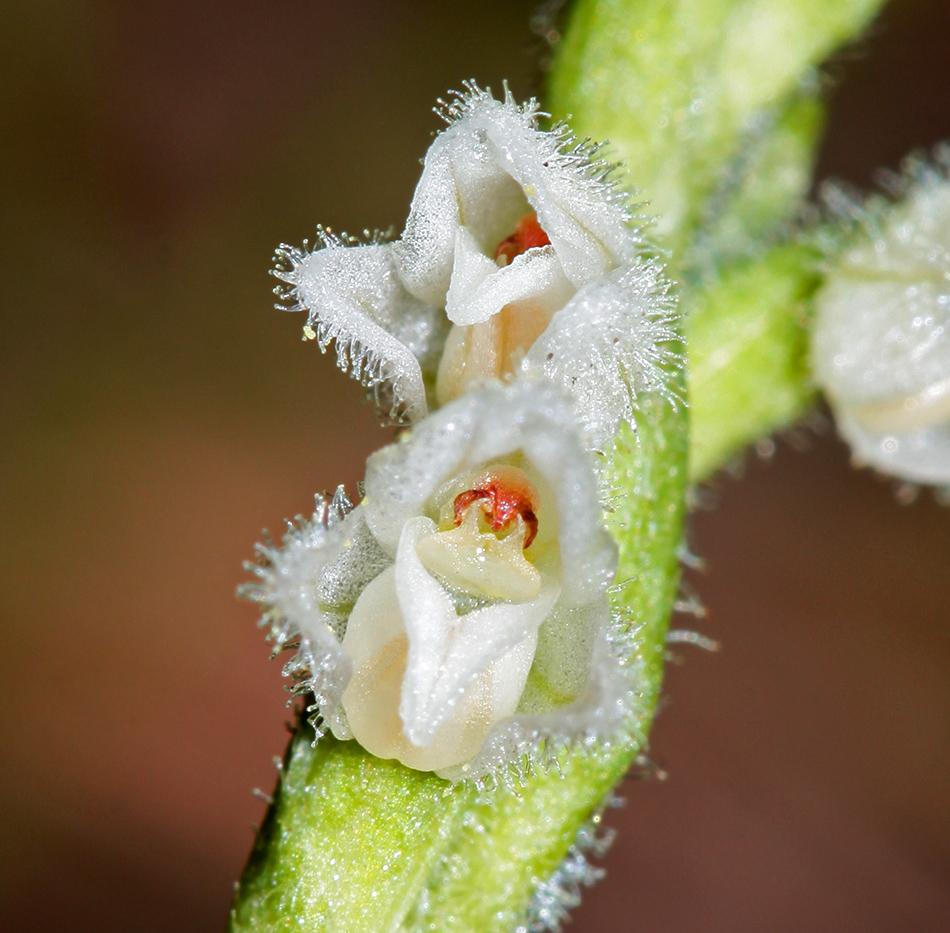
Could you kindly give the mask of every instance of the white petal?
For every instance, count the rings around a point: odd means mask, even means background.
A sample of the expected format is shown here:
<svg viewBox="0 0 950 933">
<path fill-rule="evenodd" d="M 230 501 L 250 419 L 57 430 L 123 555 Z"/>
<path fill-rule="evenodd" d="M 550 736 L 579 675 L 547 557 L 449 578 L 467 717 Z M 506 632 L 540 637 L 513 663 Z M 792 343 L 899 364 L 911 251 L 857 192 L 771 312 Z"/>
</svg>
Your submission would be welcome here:
<svg viewBox="0 0 950 933">
<path fill-rule="evenodd" d="M 581 149 L 571 148 L 573 140 L 565 131 L 544 132 L 537 128 L 537 106 L 533 101 L 521 107 L 508 95 L 502 103 L 472 85 L 468 92 L 448 108 L 452 124 L 438 136 L 429 151 L 404 233 L 395 248 L 400 272 L 410 292 L 435 305 L 445 301 L 452 271 L 456 227 L 466 225 L 487 256 L 513 230 L 518 219 L 532 207 L 551 241 L 567 279 L 578 289 L 606 271 L 633 260 L 638 246 L 623 200 L 602 177 L 603 168 Z"/>
<path fill-rule="evenodd" d="M 335 340 L 338 365 L 375 391 L 379 407 L 399 420 L 414 421 L 424 417 L 427 410 L 423 371 L 434 369 L 445 334 L 442 316 L 406 291 L 394 269 L 391 245 L 346 246 L 327 238 L 324 247 L 308 254 L 286 248 L 280 254 L 292 267 L 274 272 L 291 287 L 290 299 L 296 298 L 294 309 L 306 307 L 322 351 Z"/>
<path fill-rule="evenodd" d="M 401 696 L 400 713 L 407 737 L 416 745 L 428 745 L 477 675 L 515 648 L 522 667 L 513 672 L 515 682 L 506 684 L 506 691 L 520 697 L 535 649 L 538 628 L 553 606 L 560 588 L 549 578 L 543 580 L 541 592 L 532 600 L 491 605 L 459 616 L 452 601 L 434 578 L 424 568 L 416 552 L 416 546 L 421 538 L 436 531 L 435 522 L 420 516 L 406 523 L 400 540 L 395 567 L 397 594 L 408 637 L 408 658 Z"/>
<path fill-rule="evenodd" d="M 467 298 L 477 292 L 486 280 L 499 271 L 496 263 L 482 251 L 468 227 L 460 226 L 456 228 L 452 275 L 446 299 L 446 314 L 453 323 L 460 324 L 478 323 L 485 320 L 501 308 L 492 310 L 480 318 L 472 319 L 457 313 L 460 307 L 464 310 Z"/>
<path fill-rule="evenodd" d="M 560 261 L 553 247 L 549 246 L 529 250 L 515 257 L 511 264 L 500 268 L 486 257 L 479 255 L 488 265 L 485 274 L 477 281 L 473 277 L 463 282 L 454 272 L 446 304 L 446 314 L 454 324 L 467 325 L 485 322 L 507 306 L 529 305 L 532 309 L 539 309 L 550 316 L 574 294 L 575 288 L 564 274 Z M 458 266 L 458 251 L 455 260 Z"/>
<path fill-rule="evenodd" d="M 873 266 L 858 268 L 850 264 L 832 274 L 816 298 L 816 319 L 813 334 L 813 359 L 817 378 L 833 398 L 842 400 L 847 406 L 872 404 L 900 396 L 913 395 L 950 376 L 950 285 L 947 281 L 877 278 Z"/>
<path fill-rule="evenodd" d="M 555 314 L 549 326 L 526 354 L 522 369 L 529 374 L 542 374 L 571 395 L 588 444 L 595 449 L 608 450 L 621 421 L 633 422 L 637 393 L 668 393 L 669 374 L 683 365 L 673 324 L 676 315 L 658 264 L 641 261 L 610 273 L 578 292 L 570 302 Z"/>
<path fill-rule="evenodd" d="M 487 671 L 457 705 L 454 713 L 427 748 L 413 745 L 405 734 L 399 710 L 408 649 L 408 640 L 396 592 L 394 568 L 390 568 L 374 580 L 364 591 L 351 614 L 343 644 L 353 666 L 353 673 L 341 701 L 347 715 L 340 718 L 341 729 L 334 723 L 334 732 L 341 738 L 355 738 L 371 753 L 382 758 L 396 758 L 410 767 L 427 770 L 449 766 L 470 758 L 477 750 L 491 726 L 491 703 L 485 699 L 491 688 L 491 674 Z"/>
<path fill-rule="evenodd" d="M 444 306 L 452 272 L 456 232 L 461 225 L 470 229 L 483 253 L 490 254 L 496 245 L 512 231 L 519 218 L 530 209 L 518 185 L 495 159 L 485 137 L 469 127 L 457 124 L 448 128 L 435 139 L 426 156 L 422 175 L 416 189 L 404 232 L 394 246 L 396 260 L 403 282 L 414 295 L 435 306 Z"/>
<path fill-rule="evenodd" d="M 615 738 L 623 738 L 636 709 L 637 699 L 633 687 L 636 682 L 636 671 L 625 670 L 615 650 L 608 642 L 607 630 L 610 620 L 610 605 L 605 597 L 582 610 L 588 617 L 583 634 L 589 635 L 586 668 L 562 671 L 567 681 L 580 686 L 575 700 L 545 713 L 523 709 L 527 694 L 522 699 L 522 708 L 514 714 L 496 723 L 474 757 L 460 765 L 439 769 L 440 776 L 453 780 L 468 779 L 477 780 L 529 755 L 535 755 L 541 746 L 549 757 L 569 745 L 588 745 L 595 742 L 601 748 Z M 564 660 L 577 656 L 577 647 L 572 641 L 572 651 L 559 653 Z M 552 661 L 558 651 L 551 651 L 551 671 L 553 675 L 560 661 Z"/>
<path fill-rule="evenodd" d="M 852 448 L 855 459 L 860 465 L 871 466 L 885 473 L 903 478 L 912 482 L 945 486 L 950 484 L 950 428 L 948 424 L 900 433 L 872 431 L 842 411 L 838 411 L 836 417 L 837 429 Z"/>
<path fill-rule="evenodd" d="M 517 629 L 526 635 L 506 649 L 501 644 L 511 638 L 511 632 L 496 633 L 492 658 L 480 647 L 481 661 L 470 651 L 473 635 L 462 632 L 454 607 L 440 606 L 435 592 L 430 589 L 414 600 L 412 610 L 444 610 L 443 615 L 427 615 L 425 625 L 407 625 L 401 592 L 397 592 L 397 569 L 391 568 L 376 578 L 364 591 L 352 612 L 343 645 L 355 671 L 342 698 L 346 713 L 346 732 L 335 731 L 341 737 L 354 737 L 372 753 L 383 758 L 396 758 L 411 768 L 431 771 L 454 766 L 474 756 L 494 723 L 515 712 L 534 655 L 537 625 L 533 618 L 548 611 L 556 590 L 543 603 L 538 599 L 522 609 L 532 618 L 515 620 Z M 414 666 L 412 640 L 420 634 L 437 639 L 447 657 L 441 665 L 430 663 L 431 646 L 417 646 Z M 429 682 L 429 688 L 438 699 L 412 703 L 421 678 Z M 485 617 L 470 622 L 484 629 Z M 423 581 L 410 574 L 413 587 Z M 481 663 L 485 665 L 474 672 L 470 669 Z M 441 628 L 435 623 L 438 617 L 445 625 Z"/>
<path fill-rule="evenodd" d="M 399 441 L 368 458 L 363 507 L 368 525 L 380 544 L 394 556 L 404 524 L 424 511 L 425 504 L 442 485 L 454 477 L 521 450 L 553 492 L 558 521 L 562 595 L 567 605 L 581 605 L 599 596 L 612 581 L 616 568 L 616 546 L 602 525 L 596 482 L 589 456 L 574 425 L 574 416 L 569 399 L 541 380 L 527 384 L 487 385 L 455 401 L 424 420 Z"/>
</svg>

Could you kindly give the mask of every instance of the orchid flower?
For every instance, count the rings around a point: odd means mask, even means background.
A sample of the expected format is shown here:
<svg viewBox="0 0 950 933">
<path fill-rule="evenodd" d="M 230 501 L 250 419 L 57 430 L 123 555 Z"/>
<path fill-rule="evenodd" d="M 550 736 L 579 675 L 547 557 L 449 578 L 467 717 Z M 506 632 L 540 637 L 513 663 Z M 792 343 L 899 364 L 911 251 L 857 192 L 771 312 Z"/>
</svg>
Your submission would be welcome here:
<svg viewBox="0 0 950 933">
<path fill-rule="evenodd" d="M 659 364 L 671 339 L 671 307 L 660 265 L 646 257 L 623 194 L 609 179 L 615 167 L 597 159 L 598 146 L 576 142 L 564 124 L 545 132 L 538 127 L 542 115 L 535 100 L 519 106 L 507 90 L 503 102 L 469 82 L 466 92 L 441 108 L 448 125 L 431 144 L 403 234 L 395 242 L 363 245 L 322 232 L 316 251 L 282 246 L 274 274 L 284 283 L 275 290 L 290 309 L 309 311 L 304 335 L 317 337 L 323 350 L 335 339 L 339 363 L 373 389 L 382 413 L 410 424 L 486 379 L 508 376 L 525 368 L 539 369 L 584 404 L 607 408 L 601 413 L 579 413 L 593 445 L 607 444 L 620 417 L 631 417 L 631 394 L 664 386 Z M 594 383 L 608 371 L 609 390 L 599 391 Z M 581 333 L 596 345 L 577 342 Z"/>
<path fill-rule="evenodd" d="M 314 692 L 320 720 L 340 739 L 356 738 L 372 754 L 455 779 L 484 777 L 546 747 L 551 751 L 575 742 L 607 741 L 622 730 L 630 712 L 634 687 L 610 638 L 612 620 L 607 591 L 616 573 L 616 548 L 602 521 L 596 477 L 565 395 L 541 377 L 509 385 L 487 384 L 448 405 L 369 458 L 362 503 L 352 510 L 339 493 L 313 520 L 292 529 L 281 548 L 262 547 L 254 569 L 260 579 L 243 593 L 261 603 L 276 643 L 299 645 L 288 671 L 303 671 L 299 692 Z"/>
<path fill-rule="evenodd" d="M 950 181 L 947 176 L 950 149 L 937 151 L 938 167 L 917 158 L 909 162 L 904 177 L 892 179 L 900 200 L 895 204 L 879 198 L 860 208 L 838 195 L 839 206 L 856 216 L 861 225 L 856 240 L 842 253 L 817 296 L 812 351 L 814 372 L 833 408 L 839 430 L 851 445 L 857 460 L 912 482 L 950 485 Z"/>
</svg>

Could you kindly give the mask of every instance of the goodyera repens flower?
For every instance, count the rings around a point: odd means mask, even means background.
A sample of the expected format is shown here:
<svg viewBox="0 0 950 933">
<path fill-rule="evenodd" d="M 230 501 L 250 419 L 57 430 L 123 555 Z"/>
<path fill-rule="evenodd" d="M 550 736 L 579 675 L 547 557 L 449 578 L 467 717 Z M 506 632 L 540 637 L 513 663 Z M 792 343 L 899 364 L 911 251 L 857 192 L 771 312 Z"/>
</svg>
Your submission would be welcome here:
<svg viewBox="0 0 950 933">
<path fill-rule="evenodd" d="M 361 244 L 322 230 L 315 252 L 282 247 L 277 273 L 290 306 L 310 311 L 305 333 L 325 348 L 335 340 L 338 360 L 372 388 L 378 407 L 411 429 L 368 460 L 363 501 L 354 509 L 342 494 L 318 501 L 317 515 L 293 528 L 281 547 L 263 546 L 245 595 L 260 602 L 275 645 L 297 647 L 284 672 L 296 676 L 296 692 L 313 696 L 313 723 L 341 738 L 354 738 L 373 754 L 454 779 L 481 777 L 575 743 L 603 744 L 629 727 L 638 687 L 623 636 L 628 624 L 613 617 L 608 594 L 617 566 L 616 548 L 602 521 L 607 475 L 597 473 L 622 421 L 632 422 L 642 392 L 675 397 L 667 382 L 680 364 L 666 283 L 657 262 L 641 257 L 625 204 L 588 145 L 574 146 L 566 129 L 542 132 L 536 105 L 496 100 L 473 85 L 444 111 L 450 125 L 432 143 L 401 239 Z"/>
<path fill-rule="evenodd" d="M 371 753 L 455 779 L 481 777 L 543 747 L 552 752 L 570 742 L 608 739 L 624 727 L 636 692 L 609 634 L 612 621 L 607 591 L 616 571 L 616 547 L 602 524 L 595 474 L 572 419 L 571 403 L 559 390 L 540 379 L 511 385 L 486 385 L 453 402 L 368 459 L 363 502 L 353 509 L 340 493 L 287 535 L 282 548 L 261 546 L 254 570 L 260 581 L 246 586 L 243 595 L 261 602 L 276 645 L 299 645 L 289 670 L 300 672 L 299 692 L 313 693 L 319 717 L 339 738 L 355 738 Z"/>
<path fill-rule="evenodd" d="M 832 267 L 817 297 L 811 357 L 817 380 L 828 395 L 839 430 L 851 445 L 857 460 L 912 482 L 950 485 L 950 179 L 950 147 L 936 151 L 936 166 L 916 157 L 908 162 L 904 176 L 893 180 L 900 202 L 895 203 L 877 197 L 860 209 L 839 195 L 839 204 L 861 222 L 856 238 Z"/>
<path fill-rule="evenodd" d="M 305 335 L 317 339 L 322 350 L 335 340 L 338 363 L 373 389 L 380 412 L 399 421 L 413 423 L 485 379 L 501 377 L 523 370 L 541 372 L 572 395 L 590 445 L 608 445 L 620 419 L 632 419 L 631 394 L 664 389 L 660 365 L 668 351 L 671 310 L 659 265 L 645 258 L 622 192 L 609 178 L 614 167 L 596 158 L 597 146 L 576 143 L 564 125 L 542 132 L 535 100 L 520 107 L 508 92 L 502 102 L 470 83 L 465 93 L 441 108 L 448 125 L 431 144 L 403 234 L 397 241 L 363 243 L 320 229 L 315 251 L 281 246 L 274 273 L 284 284 L 276 288 L 286 307 L 309 311 Z"/>
</svg>

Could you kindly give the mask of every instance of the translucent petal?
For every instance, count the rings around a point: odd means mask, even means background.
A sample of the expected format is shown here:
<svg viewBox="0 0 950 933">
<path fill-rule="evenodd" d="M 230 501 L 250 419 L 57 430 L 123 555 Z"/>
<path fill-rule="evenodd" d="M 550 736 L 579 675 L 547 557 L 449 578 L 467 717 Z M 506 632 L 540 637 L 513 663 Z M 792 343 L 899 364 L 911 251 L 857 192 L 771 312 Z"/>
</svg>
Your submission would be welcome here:
<svg viewBox="0 0 950 933">
<path fill-rule="evenodd" d="M 362 513 L 358 510 L 345 514 L 350 507 L 340 489 L 332 500 L 318 499 L 318 508 L 312 519 L 291 526 L 280 548 L 269 545 L 258 546 L 258 562 L 247 566 L 259 580 L 240 587 L 239 595 L 259 603 L 263 610 L 262 624 L 269 626 L 271 639 L 278 650 L 286 644 L 298 643 L 297 653 L 285 667 L 285 673 L 294 675 L 298 680 L 294 692 L 312 692 L 321 711 L 332 711 L 338 703 L 350 674 L 350 661 L 340 647 L 340 636 L 349 608 L 347 597 L 353 588 L 358 590 L 379 573 L 386 559 L 367 533 Z M 342 588 L 333 581 L 344 578 L 348 583 Z"/>
</svg>

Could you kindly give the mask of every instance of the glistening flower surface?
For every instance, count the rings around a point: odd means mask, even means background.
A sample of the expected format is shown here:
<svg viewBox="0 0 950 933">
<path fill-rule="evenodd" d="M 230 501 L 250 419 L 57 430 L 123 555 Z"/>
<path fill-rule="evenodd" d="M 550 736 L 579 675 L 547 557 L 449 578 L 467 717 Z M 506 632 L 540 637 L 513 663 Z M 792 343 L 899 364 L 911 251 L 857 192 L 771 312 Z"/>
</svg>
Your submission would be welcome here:
<svg viewBox="0 0 950 933">
<path fill-rule="evenodd" d="M 610 641 L 611 613 L 607 592 L 616 572 L 616 547 L 603 525 L 591 460 L 573 423 L 570 400 L 541 378 L 511 385 L 487 385 L 448 405 L 369 459 L 363 503 L 343 516 L 343 500 L 336 499 L 336 511 L 289 533 L 282 549 L 263 548 L 256 572 L 261 580 L 244 594 L 260 602 L 278 643 L 300 643 L 290 670 L 303 670 L 302 689 L 314 691 L 320 717 L 339 738 L 355 738 L 372 753 L 454 779 L 481 777 L 545 749 L 548 754 L 568 744 L 604 742 L 623 732 L 635 687 Z"/>
<path fill-rule="evenodd" d="M 581 421 L 595 430 L 588 439 L 594 445 L 606 444 L 620 418 L 630 418 L 630 393 L 661 388 L 665 383 L 659 370 L 672 312 L 660 266 L 645 257 L 623 194 L 609 178 L 614 167 L 597 159 L 597 146 L 576 143 L 565 125 L 543 132 L 535 100 L 519 106 L 508 92 L 502 102 L 470 83 L 466 92 L 441 108 L 448 125 L 430 147 L 403 234 L 396 242 L 363 244 L 322 233 L 315 252 L 281 246 L 275 275 L 284 283 L 277 292 L 292 310 L 308 309 L 307 335 L 316 336 L 323 350 L 334 339 L 339 362 L 373 389 L 383 414 L 411 423 L 485 379 L 509 376 L 524 366 L 539 368 L 579 400 Z M 586 371 L 565 361 L 578 359 L 580 329 L 597 336 Z M 608 368 L 612 389 L 591 400 L 592 379 L 601 379 Z"/>
<path fill-rule="evenodd" d="M 881 470 L 915 482 L 950 484 L 950 180 L 950 148 L 937 151 L 936 166 L 918 158 L 910 161 L 904 177 L 893 179 L 898 204 L 877 197 L 861 208 L 840 197 L 837 203 L 858 218 L 860 226 L 854 242 L 844 250 L 817 296 L 812 358 L 816 377 L 833 406 L 839 430 L 849 442 L 857 458 Z"/>
</svg>

